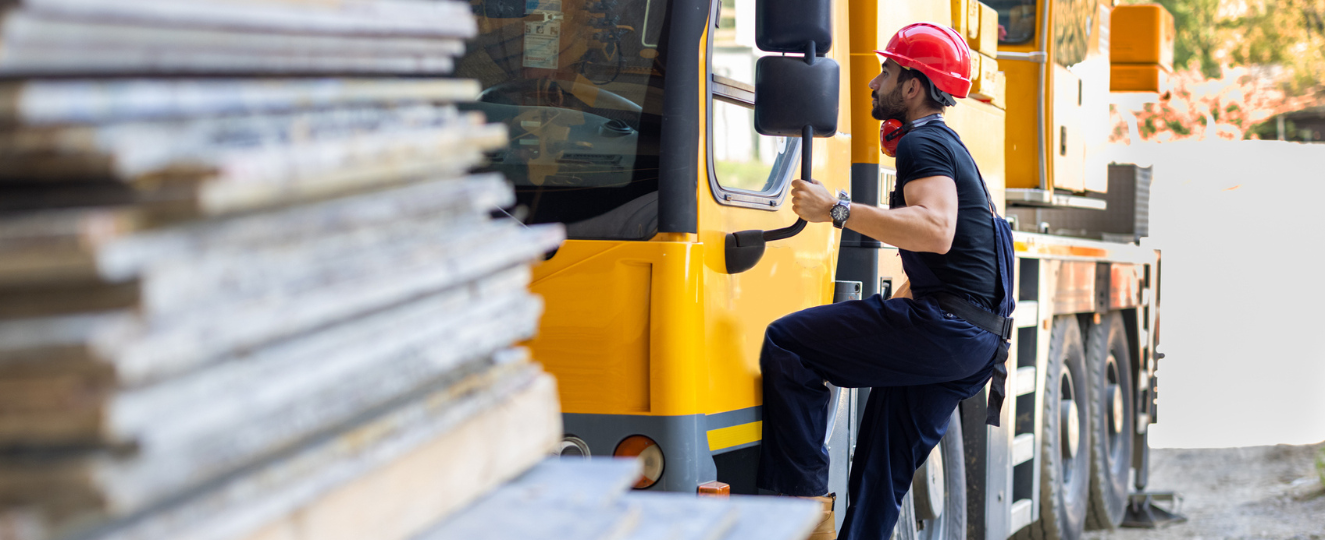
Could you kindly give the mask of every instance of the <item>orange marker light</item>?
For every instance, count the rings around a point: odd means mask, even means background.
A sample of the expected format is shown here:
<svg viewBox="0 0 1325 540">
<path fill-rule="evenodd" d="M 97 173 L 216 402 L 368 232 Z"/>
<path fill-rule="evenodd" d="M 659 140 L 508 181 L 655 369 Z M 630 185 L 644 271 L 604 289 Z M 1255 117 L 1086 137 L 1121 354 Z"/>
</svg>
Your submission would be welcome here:
<svg viewBox="0 0 1325 540">
<path fill-rule="evenodd" d="M 726 497 L 730 497 L 730 485 L 725 483 L 716 481 L 712 481 L 698 485 L 697 492 L 698 496 Z"/>
<path fill-rule="evenodd" d="M 637 489 L 645 489 L 654 485 L 660 478 L 664 469 L 664 457 L 660 447 L 651 439 L 642 435 L 633 435 L 620 442 L 613 453 L 615 457 L 638 457 L 643 465 L 643 472 L 640 479 L 633 487 Z"/>
</svg>

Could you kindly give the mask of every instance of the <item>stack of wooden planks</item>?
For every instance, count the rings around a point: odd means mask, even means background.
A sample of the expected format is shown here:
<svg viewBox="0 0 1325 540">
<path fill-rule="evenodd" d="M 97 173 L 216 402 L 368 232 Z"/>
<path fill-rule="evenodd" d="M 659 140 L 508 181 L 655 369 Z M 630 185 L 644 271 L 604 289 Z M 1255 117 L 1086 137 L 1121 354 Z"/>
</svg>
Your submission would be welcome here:
<svg viewBox="0 0 1325 540">
<path fill-rule="evenodd" d="M 476 83 L 442 78 L 374 78 L 380 74 L 446 73 L 475 27 L 467 3 L 394 0 L 17 0 L 5 3 L 0 30 L 0 264 L 0 539 L 406 539 L 548 455 L 562 434 L 554 384 L 515 344 L 535 332 L 542 304 L 528 292 L 529 264 L 560 244 L 561 230 L 489 218 L 492 210 L 512 203 L 512 191 L 501 176 L 469 174 L 486 152 L 505 145 L 505 130 L 453 106 L 478 94 Z"/>
<path fill-rule="evenodd" d="M 469 172 L 506 141 L 506 130 L 454 106 L 479 95 L 477 83 L 444 78 L 476 28 L 468 3 L 440 0 L 8 0 L 0 20 L 0 540 L 376 540 L 553 537 L 659 539 L 802 539 L 817 518 L 817 504 L 787 499 L 698 499 L 691 495 L 625 494 L 639 473 L 637 463 L 543 461 L 562 436 L 555 384 L 516 344 L 535 333 L 542 304 L 528 292 L 529 264 L 560 245 L 563 230 L 491 218 L 492 210 L 513 204 L 513 193 L 503 177 Z"/>
</svg>

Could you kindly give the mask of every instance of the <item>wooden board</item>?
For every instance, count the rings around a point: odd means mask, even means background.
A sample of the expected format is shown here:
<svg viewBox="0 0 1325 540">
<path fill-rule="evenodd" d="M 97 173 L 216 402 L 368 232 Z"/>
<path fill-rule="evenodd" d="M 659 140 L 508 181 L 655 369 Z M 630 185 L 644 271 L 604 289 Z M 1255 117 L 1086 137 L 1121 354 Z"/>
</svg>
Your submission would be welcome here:
<svg viewBox="0 0 1325 540">
<path fill-rule="evenodd" d="M 621 504 L 621 494 L 638 479 L 640 468 L 636 460 L 572 461 L 548 460 L 510 483 L 502 486 L 470 506 L 457 510 L 454 514 L 420 535 L 414 540 L 441 540 L 461 538 L 475 540 L 518 538 L 532 540 L 570 538 L 590 540 L 610 540 L 623 539 L 638 525 L 641 514 L 640 504 Z"/>
<path fill-rule="evenodd" d="M 28 11 L 78 20 L 116 20 L 149 23 L 160 26 L 178 26 L 210 28 L 237 28 L 298 33 L 435 36 L 468 38 L 474 35 L 476 26 L 468 4 L 454 1 L 420 2 L 408 0 L 269 0 L 261 2 L 239 2 L 227 0 L 195 0 L 183 3 L 170 0 L 124 0 L 113 2 L 94 0 L 19 0 L 14 2 Z"/>
<path fill-rule="evenodd" d="M 110 499 L 107 504 L 139 504 L 152 494 L 231 467 L 257 453 L 266 452 L 444 374 L 456 364 L 532 336 L 542 304 L 523 290 L 528 277 L 524 272 L 497 278 L 517 284 L 500 294 L 471 295 L 465 290 L 453 291 L 265 349 L 217 361 L 215 366 L 138 390 L 118 391 L 108 377 L 82 374 L 33 374 L 0 378 L 0 420 L 0 447 L 133 446 L 136 452 L 130 461 L 110 460 L 98 469 L 122 471 L 118 476 L 151 477 L 158 468 L 170 474 L 155 474 L 156 482 L 167 486 L 148 489 L 152 482 L 143 479 L 103 489 L 107 493 L 126 493 Z M 83 461 L 57 458 L 52 465 L 81 468 Z M 0 494 L 6 491 L 7 482 L 19 480 L 15 474 L 0 479 Z M 10 491 L 39 497 L 21 484 Z M 237 392 L 249 393 L 249 400 L 229 399 Z"/>
<path fill-rule="evenodd" d="M 731 496 L 729 500 L 735 505 L 738 513 L 738 519 L 731 531 L 725 536 L 723 540 L 805 540 L 818 524 L 822 513 L 822 506 L 820 502 L 788 497 L 754 496 Z"/>
<path fill-rule="evenodd" d="M 104 141 L 99 133 L 93 141 L 73 140 L 66 147 L 40 152 L 47 139 L 18 146 L 0 174 L 0 190 L 5 180 L 23 182 L 101 179 L 133 182 L 136 204 L 159 220 L 176 220 L 230 214 L 314 200 L 430 178 L 459 176 L 482 160 L 482 152 L 500 147 L 506 143 L 506 129 L 500 125 L 480 125 L 478 116 L 468 113 L 433 125 L 388 123 L 369 130 L 354 130 L 354 124 L 330 126 L 326 137 L 289 141 L 287 131 L 301 129 L 298 119 L 251 128 L 258 132 L 228 133 L 229 126 L 176 136 L 172 131 L 147 129 L 144 134 Z M 248 146 L 254 138 L 271 137 L 271 144 Z M 58 154 L 82 146 L 92 146 L 88 153 Z"/>
<path fill-rule="evenodd" d="M 339 231 L 386 224 L 425 215 L 484 211 L 513 203 L 513 194 L 500 175 L 488 174 L 464 177 L 440 178 L 356 195 L 307 203 L 267 212 L 183 224 L 166 228 L 158 227 L 139 212 L 128 210 L 90 210 L 45 212 L 34 215 L 0 219 L 0 286 L 24 286 L 72 281 L 124 282 L 138 277 L 153 262 L 201 257 L 215 250 L 301 242 Z"/>
<path fill-rule="evenodd" d="M 522 360 L 510 361 L 446 387 L 422 393 L 404 403 L 279 458 L 257 465 L 188 496 L 138 515 L 118 519 L 90 528 L 70 522 L 54 524 L 51 538 L 123 540 L 132 539 L 221 540 L 240 538 L 282 538 L 318 540 L 377 538 L 388 540 L 407 538 L 431 522 L 533 464 L 554 447 L 561 429 L 554 382 Z"/>
<path fill-rule="evenodd" d="M 194 370 L 229 354 L 253 349 L 415 297 L 459 285 L 502 269 L 526 263 L 559 244 L 562 237 L 558 228 L 522 228 L 510 225 L 510 240 L 478 252 L 426 254 L 391 272 L 330 284 L 292 295 L 244 300 L 227 306 L 217 306 L 169 321 L 143 321 L 131 314 L 96 316 L 75 316 L 0 322 L 0 337 L 13 336 L 14 341 L 0 340 L 0 370 L 7 363 L 37 363 L 51 355 L 76 348 L 91 354 L 83 362 L 112 364 L 118 383 L 125 388 L 139 386 Z"/>
<path fill-rule="evenodd" d="M 49 126 L 190 118 L 368 105 L 387 106 L 416 103 L 451 103 L 476 99 L 481 89 L 476 81 L 456 79 L 417 79 L 331 78 L 309 79 L 267 78 L 252 79 L 132 79 L 32 80 L 17 82 L 0 82 L 0 125 Z"/>
<path fill-rule="evenodd" d="M 638 504 L 641 509 L 641 517 L 636 527 L 625 540 L 720 540 L 726 537 L 736 524 L 739 512 L 735 505 L 724 499 L 712 497 L 698 497 L 688 494 L 649 492 L 639 492 L 626 494 L 622 500 L 627 504 Z"/>
</svg>

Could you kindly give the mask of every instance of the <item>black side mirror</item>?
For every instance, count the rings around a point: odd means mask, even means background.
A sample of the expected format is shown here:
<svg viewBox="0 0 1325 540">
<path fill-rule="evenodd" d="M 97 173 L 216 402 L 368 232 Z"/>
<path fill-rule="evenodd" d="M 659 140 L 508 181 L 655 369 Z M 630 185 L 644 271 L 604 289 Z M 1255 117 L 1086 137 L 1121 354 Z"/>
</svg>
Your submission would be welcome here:
<svg viewBox="0 0 1325 540">
<path fill-rule="evenodd" d="M 756 4 L 756 44 L 760 49 L 771 52 L 802 53 L 801 57 L 763 57 L 756 64 L 754 127 L 758 133 L 771 136 L 802 136 L 801 178 L 811 179 L 812 157 L 812 137 L 828 137 L 835 134 L 839 109 L 840 67 L 835 61 L 821 57 L 831 45 L 831 0 L 758 0 Z M 788 238 L 804 229 L 806 222 L 800 218 L 790 227 L 767 231 L 752 230 L 729 233 L 725 240 L 726 273 L 733 274 L 749 270 L 761 259 L 767 242 Z"/>
<path fill-rule="evenodd" d="M 819 57 L 828 52 L 832 44 L 832 2 L 828 0 L 756 0 L 756 45 L 759 49 L 770 52 L 797 53 L 804 51 L 807 42 L 814 42 Z"/>
</svg>

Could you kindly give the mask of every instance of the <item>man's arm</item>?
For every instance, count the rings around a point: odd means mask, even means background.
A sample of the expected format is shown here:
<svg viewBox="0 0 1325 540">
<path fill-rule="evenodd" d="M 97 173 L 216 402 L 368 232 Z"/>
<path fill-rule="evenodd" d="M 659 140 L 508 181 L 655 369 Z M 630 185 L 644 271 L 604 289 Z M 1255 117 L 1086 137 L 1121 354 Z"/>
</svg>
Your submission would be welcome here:
<svg viewBox="0 0 1325 540">
<path fill-rule="evenodd" d="M 955 233 L 958 203 L 955 182 L 947 176 L 933 176 L 908 181 L 903 189 L 908 206 L 895 209 L 886 209 L 852 202 L 850 216 L 844 226 L 862 234 L 909 251 L 945 254 L 950 249 Z M 829 212 L 836 200 L 823 185 L 798 179 L 793 181 L 791 194 L 794 213 L 810 222 L 832 221 Z"/>
</svg>

